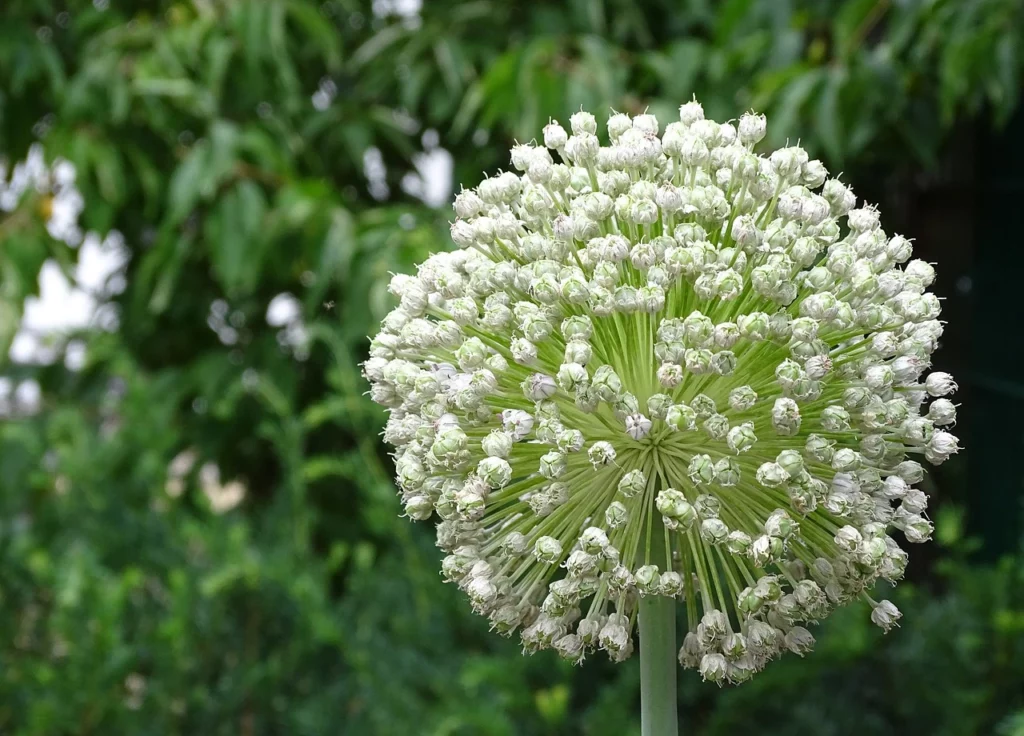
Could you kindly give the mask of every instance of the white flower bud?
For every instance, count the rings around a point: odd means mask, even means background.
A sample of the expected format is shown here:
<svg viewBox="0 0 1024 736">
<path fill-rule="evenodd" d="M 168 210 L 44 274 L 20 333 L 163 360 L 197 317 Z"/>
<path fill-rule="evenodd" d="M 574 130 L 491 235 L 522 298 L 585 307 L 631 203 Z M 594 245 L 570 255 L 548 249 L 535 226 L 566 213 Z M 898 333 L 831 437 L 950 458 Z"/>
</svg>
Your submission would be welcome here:
<svg viewBox="0 0 1024 736">
<path fill-rule="evenodd" d="M 603 365 L 598 368 L 593 377 L 591 383 L 598 396 L 604 401 L 609 402 L 615 401 L 622 392 L 622 381 L 611 366 L 607 365 Z"/>
<path fill-rule="evenodd" d="M 564 391 L 568 393 L 574 393 L 579 387 L 587 384 L 589 380 L 589 376 L 586 370 L 582 365 L 575 363 L 564 363 L 560 367 L 556 377 L 557 385 Z"/>
<path fill-rule="evenodd" d="M 543 476 L 549 479 L 555 479 L 561 476 L 565 471 L 567 467 L 566 459 L 564 454 L 558 451 L 553 450 L 545 454 L 540 458 L 538 472 Z"/>
<path fill-rule="evenodd" d="M 617 454 L 613 446 L 609 443 L 605 441 L 599 441 L 594 443 L 588 451 L 588 457 L 595 468 L 605 465 L 613 463 Z"/>
<path fill-rule="evenodd" d="M 726 546 L 730 553 L 740 556 L 745 556 L 749 553 L 752 543 L 750 536 L 744 532 L 739 530 L 735 530 L 730 532 L 725 541 Z"/>
<path fill-rule="evenodd" d="M 832 361 L 828 356 L 814 355 L 805 362 L 804 367 L 808 378 L 815 381 L 824 378 L 832 369 Z"/>
<path fill-rule="evenodd" d="M 411 519 L 420 521 L 429 519 L 433 512 L 433 504 L 427 496 L 421 495 L 415 495 L 410 497 L 405 501 L 404 506 L 405 514 Z"/>
<path fill-rule="evenodd" d="M 514 338 L 511 342 L 510 351 L 515 362 L 521 365 L 528 366 L 534 365 L 537 360 L 537 347 L 531 341 L 521 338 Z"/>
<path fill-rule="evenodd" d="M 574 429 L 564 429 L 557 434 L 555 439 L 558 449 L 564 453 L 572 453 L 579 452 L 585 444 L 585 438 L 581 431 Z"/>
<path fill-rule="evenodd" d="M 591 114 L 582 110 L 573 114 L 570 118 L 570 123 L 573 134 L 577 135 L 586 134 L 596 134 L 597 130 L 597 125 L 595 117 Z"/>
<path fill-rule="evenodd" d="M 871 618 L 872 622 L 887 632 L 897 625 L 898 620 L 903 616 L 895 605 L 888 601 L 881 601 L 873 607 Z"/>
<path fill-rule="evenodd" d="M 569 138 L 564 149 L 566 156 L 572 161 L 579 166 L 585 166 L 593 163 L 597 157 L 599 149 L 599 144 L 598 140 L 595 136 L 584 133 L 574 135 Z"/>
<path fill-rule="evenodd" d="M 639 594 L 642 596 L 657 594 L 660 582 L 660 573 L 657 565 L 645 565 L 637 569 L 634 577 L 634 581 Z"/>
<path fill-rule="evenodd" d="M 928 441 L 926 448 L 926 458 L 931 462 L 937 464 L 945 461 L 950 455 L 955 454 L 959 451 L 959 446 L 958 439 L 950 433 L 942 430 L 935 430 Z"/>
<path fill-rule="evenodd" d="M 756 442 L 757 438 L 753 430 L 753 424 L 749 422 L 732 427 L 729 431 L 726 437 L 726 441 L 730 449 L 737 454 L 748 451 Z"/>
<path fill-rule="evenodd" d="M 525 554 L 529 546 L 527 538 L 521 532 L 510 532 L 504 539 L 501 546 L 502 553 L 509 557 L 518 557 Z"/>
<path fill-rule="evenodd" d="M 605 522 L 610 529 L 616 529 L 625 526 L 629 519 L 629 514 L 628 510 L 624 504 L 618 501 L 612 501 L 605 511 Z"/>
<path fill-rule="evenodd" d="M 544 374 L 537 373 L 524 380 L 522 385 L 524 396 L 535 401 L 539 401 L 550 398 L 555 394 L 557 386 L 555 380 L 551 377 Z"/>
<path fill-rule="evenodd" d="M 931 265 L 921 260 L 913 260 L 906 265 L 905 274 L 908 279 L 913 279 L 922 286 L 926 287 L 932 284 L 935 278 L 935 270 Z"/>
<path fill-rule="evenodd" d="M 563 336 L 566 340 L 589 340 L 593 333 L 593 327 L 590 318 L 582 315 L 576 315 L 567 318 L 562 322 L 560 330 Z"/>
<path fill-rule="evenodd" d="M 725 680 L 728 670 L 728 663 L 726 659 L 722 654 L 713 653 L 703 655 L 700 662 L 699 671 L 704 681 L 709 682 L 720 683 Z"/>
<path fill-rule="evenodd" d="M 949 399 L 939 398 L 932 402 L 929 407 L 928 413 L 928 417 L 935 425 L 942 426 L 950 425 L 956 423 L 956 407 Z"/>
<path fill-rule="evenodd" d="M 858 452 L 848 448 L 840 448 L 833 456 L 831 464 L 833 469 L 839 472 L 849 472 L 857 469 L 860 465 L 860 457 Z"/>
<path fill-rule="evenodd" d="M 714 464 L 709 455 L 703 454 L 699 454 L 692 457 L 688 466 L 688 476 L 692 483 L 699 485 L 707 485 L 715 482 L 716 478 L 716 473 Z"/>
<path fill-rule="evenodd" d="M 812 650 L 815 642 L 813 635 L 805 628 L 796 625 L 787 632 L 784 638 L 784 644 L 788 650 L 800 656 L 802 656 Z"/>
<path fill-rule="evenodd" d="M 777 487 L 789 480 L 789 474 L 778 463 L 772 462 L 767 462 L 760 465 L 756 473 L 756 478 L 757 482 L 766 487 L 771 488 Z"/>
<path fill-rule="evenodd" d="M 599 636 L 599 640 L 601 648 L 607 651 L 612 655 L 627 651 L 631 644 L 628 633 L 625 627 L 620 624 L 614 623 L 609 623 L 602 628 Z"/>
<path fill-rule="evenodd" d="M 689 668 L 697 668 L 703 655 L 703 648 L 695 632 L 688 632 L 684 638 L 683 644 L 678 653 L 678 659 L 681 666 Z"/>
<path fill-rule="evenodd" d="M 922 543 L 929 540 L 934 529 L 932 525 L 928 520 L 916 515 L 911 515 L 899 522 L 908 542 L 913 543 Z"/>
<path fill-rule="evenodd" d="M 898 475 L 890 475 L 884 481 L 882 487 L 882 492 L 885 497 L 890 500 L 897 500 L 903 498 L 908 491 L 909 487 L 906 481 Z"/>
<path fill-rule="evenodd" d="M 497 599 L 497 589 L 490 579 L 483 577 L 476 577 L 471 580 L 466 588 L 466 592 L 474 606 L 479 609 L 487 609 Z"/>
<path fill-rule="evenodd" d="M 834 540 L 837 546 L 844 551 L 851 552 L 855 551 L 862 541 L 862 536 L 858 530 L 851 526 L 847 525 L 839 529 L 835 535 Z"/>
<path fill-rule="evenodd" d="M 823 185 L 828 175 L 827 170 L 820 160 L 812 160 L 803 165 L 802 172 L 802 183 L 813 190 Z"/>
<path fill-rule="evenodd" d="M 682 524 L 687 529 L 696 519 L 696 511 L 680 491 L 669 488 L 659 492 L 655 500 L 658 511 L 664 516 Z"/>
<path fill-rule="evenodd" d="M 679 109 L 680 120 L 684 125 L 688 126 L 700 120 L 704 120 L 704 113 L 702 105 L 694 99 L 692 101 L 682 104 Z"/>
<path fill-rule="evenodd" d="M 625 418 L 625 425 L 626 433 L 634 440 L 638 441 L 647 436 L 651 429 L 652 423 L 648 418 L 641 414 L 631 414 Z"/>
<path fill-rule="evenodd" d="M 897 474 L 908 484 L 913 485 L 921 482 L 924 477 L 923 467 L 915 461 L 911 460 L 900 462 L 896 469 Z"/>
<path fill-rule="evenodd" d="M 657 118 L 652 114 L 642 114 L 635 117 L 632 121 L 632 127 L 648 136 L 657 136 L 659 132 L 659 124 Z"/>
<path fill-rule="evenodd" d="M 800 416 L 799 408 L 794 400 L 786 398 L 780 398 L 775 401 L 771 416 L 772 424 L 777 434 L 784 436 L 791 436 L 795 434 L 799 431 L 801 421 Z"/>
<path fill-rule="evenodd" d="M 684 591 L 684 581 L 681 575 L 677 572 L 669 570 L 661 574 L 657 586 L 657 594 L 663 596 L 673 598 L 680 597 Z"/>
<path fill-rule="evenodd" d="M 751 561 L 758 567 L 764 567 L 773 560 L 772 538 L 767 535 L 761 535 L 754 540 L 749 552 Z"/>
<path fill-rule="evenodd" d="M 915 489 L 909 489 L 902 499 L 901 508 L 909 514 L 921 514 L 926 511 L 928 503 L 927 497 L 922 491 Z"/>
<path fill-rule="evenodd" d="M 581 535 L 579 540 L 581 549 L 585 552 L 591 554 L 598 554 L 608 547 L 609 543 L 608 538 L 604 530 L 598 527 L 588 527 Z"/>
<path fill-rule="evenodd" d="M 786 471 L 790 478 L 797 478 L 804 469 L 804 463 L 803 458 L 799 452 L 795 450 L 784 450 L 776 457 L 776 463 Z"/>
<path fill-rule="evenodd" d="M 549 536 L 542 536 L 535 541 L 534 550 L 534 555 L 538 562 L 549 564 L 555 564 L 561 558 L 562 552 L 562 544 L 556 539 Z"/>
<path fill-rule="evenodd" d="M 506 410 L 502 412 L 502 420 L 504 430 L 511 433 L 515 439 L 522 439 L 528 436 L 532 430 L 534 422 L 534 418 L 527 412 L 520 410 Z"/>
<path fill-rule="evenodd" d="M 770 537 L 782 539 L 788 539 L 797 529 L 797 525 L 783 509 L 778 509 L 769 515 L 764 525 L 766 534 Z"/>
<path fill-rule="evenodd" d="M 679 365 L 672 363 L 663 363 L 657 370 L 657 377 L 660 385 L 666 388 L 675 388 L 682 382 L 683 374 L 683 370 Z"/>
<path fill-rule="evenodd" d="M 476 520 L 482 517 L 485 511 L 486 504 L 483 495 L 475 490 L 463 489 L 455 494 L 455 506 L 456 512 L 459 518 L 469 521 Z"/>
<path fill-rule="evenodd" d="M 609 134 L 609 138 L 614 142 L 618 140 L 622 134 L 629 130 L 633 127 L 629 115 L 621 113 L 616 113 L 609 117 L 607 124 L 607 129 Z"/>
<path fill-rule="evenodd" d="M 477 467 L 477 473 L 488 485 L 491 489 L 501 488 L 507 485 L 511 479 L 512 473 L 512 469 L 508 462 L 502 458 L 493 456 L 482 459 Z"/>
<path fill-rule="evenodd" d="M 643 472 L 637 468 L 624 474 L 618 484 L 618 491 L 626 498 L 632 498 L 643 492 L 646 487 L 647 479 Z"/>
<path fill-rule="evenodd" d="M 577 664 L 582 661 L 585 653 L 583 641 L 580 637 L 574 634 L 566 634 L 555 641 L 552 646 L 562 658 Z"/>
<path fill-rule="evenodd" d="M 557 121 L 553 121 L 544 127 L 543 132 L 544 143 L 547 148 L 558 150 L 564 148 L 568 139 L 567 133 Z"/>
<path fill-rule="evenodd" d="M 925 381 L 925 387 L 930 396 L 937 397 L 945 396 L 957 390 L 957 385 L 948 373 L 940 372 L 932 372 L 927 377 Z"/>
<path fill-rule="evenodd" d="M 731 391 L 729 395 L 729 404 L 732 409 L 737 412 L 743 412 L 747 411 L 753 407 L 757 401 L 758 395 L 748 386 L 741 386 Z"/>
<path fill-rule="evenodd" d="M 752 113 L 748 113 L 741 116 L 737 129 L 739 141 L 747 146 L 752 146 L 762 140 L 766 133 L 767 121 L 764 115 Z"/>
<path fill-rule="evenodd" d="M 702 520 L 700 531 L 701 538 L 706 542 L 710 544 L 716 545 L 725 541 L 729 533 L 729 530 L 725 523 L 716 518 L 711 518 Z"/>
</svg>

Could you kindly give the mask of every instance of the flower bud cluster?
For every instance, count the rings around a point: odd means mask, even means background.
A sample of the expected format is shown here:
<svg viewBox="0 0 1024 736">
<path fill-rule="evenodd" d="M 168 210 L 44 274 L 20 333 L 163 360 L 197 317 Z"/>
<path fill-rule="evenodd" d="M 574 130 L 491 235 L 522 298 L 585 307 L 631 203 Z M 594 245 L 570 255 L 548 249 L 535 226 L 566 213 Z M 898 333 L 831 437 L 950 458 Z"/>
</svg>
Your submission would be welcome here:
<svg viewBox="0 0 1024 736">
<path fill-rule="evenodd" d="M 599 649 L 617 662 L 632 654 L 639 598 L 670 596 L 686 608 L 688 626 L 678 660 L 712 682 L 743 682 L 784 651 L 804 655 L 815 642 L 809 628 L 836 607 L 859 598 L 871 601 L 873 622 L 888 630 L 900 617 L 894 606 L 867 598 L 877 580 L 898 581 L 908 561 L 900 542 L 924 542 L 931 536 L 920 459 L 939 464 L 957 451 L 953 378 L 927 369 L 942 332 L 932 266 L 912 258 L 910 242 L 882 231 L 878 213 L 797 146 L 759 156 L 753 148 L 765 135 L 765 117 L 747 113 L 736 123 L 713 123 L 695 100 L 680 107 L 679 120 L 663 126 L 651 115 L 611 115 L 603 145 L 593 115 L 574 113 L 567 130 L 554 121 L 543 130 L 543 145 L 519 145 L 512 150 L 512 168 L 458 194 L 451 234 L 460 250 L 434 254 L 412 275 L 396 275 L 389 286 L 399 305 L 384 320 L 363 368 L 374 400 L 391 410 L 384 436 L 395 448 L 396 477 L 408 517 L 437 520 L 437 544 L 447 553 L 441 571 L 502 634 L 519 633 L 526 652 L 550 647 L 574 662 Z"/>
</svg>

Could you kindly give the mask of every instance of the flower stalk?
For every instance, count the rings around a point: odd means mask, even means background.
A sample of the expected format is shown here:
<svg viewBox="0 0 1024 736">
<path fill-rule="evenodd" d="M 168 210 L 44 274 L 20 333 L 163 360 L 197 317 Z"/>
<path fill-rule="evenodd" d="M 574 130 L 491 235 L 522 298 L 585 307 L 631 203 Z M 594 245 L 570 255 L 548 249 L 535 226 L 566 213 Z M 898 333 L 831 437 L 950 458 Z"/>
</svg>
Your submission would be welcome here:
<svg viewBox="0 0 1024 736">
<path fill-rule="evenodd" d="M 672 598 L 660 596 L 648 596 L 640 601 L 638 609 L 638 624 L 640 647 L 641 687 L 641 736 L 678 736 L 678 726 L 676 675 L 677 665 L 675 660 L 676 644 L 676 603 Z M 655 559 L 664 567 L 664 552 L 657 553 L 663 546 L 650 544 Z"/>
</svg>

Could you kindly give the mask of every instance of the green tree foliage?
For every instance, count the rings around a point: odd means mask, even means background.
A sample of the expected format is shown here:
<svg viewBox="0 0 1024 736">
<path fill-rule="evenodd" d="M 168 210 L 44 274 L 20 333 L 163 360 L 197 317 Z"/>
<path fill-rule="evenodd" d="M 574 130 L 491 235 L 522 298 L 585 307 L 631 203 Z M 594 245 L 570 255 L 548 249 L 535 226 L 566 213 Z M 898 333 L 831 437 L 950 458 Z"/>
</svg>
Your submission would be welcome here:
<svg viewBox="0 0 1024 736">
<path fill-rule="evenodd" d="M 0 428 L 0 732 L 15 734 L 619 734 L 635 732 L 637 669 L 597 662 L 575 670 L 547 656 L 521 658 L 514 643 L 494 636 L 440 580 L 429 530 L 398 519 L 389 460 L 377 440 L 382 414 L 365 399 L 357 367 L 373 325 L 388 308 L 387 277 L 447 245 L 447 208 L 432 209 L 402 189 L 432 128 L 455 159 L 454 179 L 469 184 L 502 165 L 512 138 L 532 139 L 551 115 L 564 118 L 580 105 L 665 114 L 694 93 L 721 119 L 750 107 L 769 113 L 777 137 L 794 130 L 833 167 L 926 165 L 935 160 L 951 127 L 986 110 L 1002 121 L 1017 107 L 1024 56 L 1024 7 L 1017 0 L 785 1 L 426 2 L 418 14 L 400 15 L 389 2 L 278 0 L 112 1 L 6 0 L 0 30 L 0 152 L 17 161 L 34 140 L 77 166 L 84 228 L 122 233 L 128 252 L 124 292 L 101 295 L 117 314 L 117 329 L 85 328 L 55 338 L 58 355 L 70 344 L 85 345 L 85 366 L 4 364 L 1 371 L 14 384 L 37 381 L 41 406 L 25 416 L 8 407 Z M 684 677 L 679 690 L 692 733 L 990 733 L 1020 734 L 1024 649 L 1021 563 L 975 572 L 959 562 L 904 596 L 906 627 L 882 641 L 858 610 L 829 623 L 814 658 L 779 665 L 750 686 L 720 694 Z M 38 196 L 0 219 L 0 346 L 5 354 L 43 262 L 50 258 L 71 274 L 78 251 L 45 235 Z M 300 303 L 300 335 L 266 323 L 268 304 L 283 293 Z M 245 498 L 229 510 L 216 494 L 244 486 Z M 380 175 L 366 176 L 367 148 L 379 151 Z"/>
</svg>

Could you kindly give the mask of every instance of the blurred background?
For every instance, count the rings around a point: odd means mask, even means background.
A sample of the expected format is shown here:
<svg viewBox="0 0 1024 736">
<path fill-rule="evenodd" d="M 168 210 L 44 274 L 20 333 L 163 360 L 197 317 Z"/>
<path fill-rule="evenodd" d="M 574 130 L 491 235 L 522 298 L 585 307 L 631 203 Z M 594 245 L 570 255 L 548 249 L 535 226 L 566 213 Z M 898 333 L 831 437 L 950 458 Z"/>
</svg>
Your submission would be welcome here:
<svg viewBox="0 0 1024 736">
<path fill-rule="evenodd" d="M 366 399 L 358 367 L 388 303 L 388 273 L 409 269 L 431 249 L 447 248 L 452 194 L 508 164 L 509 144 L 534 138 L 547 121 L 579 109 L 656 112 L 665 123 L 695 93 L 709 116 L 726 121 L 751 108 L 768 114 L 771 148 L 793 137 L 882 210 L 885 229 L 915 238 L 919 256 L 937 263 L 948 331 L 934 365 L 960 380 L 962 453 L 928 479 L 937 543 L 913 549 L 908 580 L 896 593 L 904 627 L 883 637 L 859 605 L 841 611 L 820 628 L 818 650 L 806 659 L 786 658 L 741 688 L 720 690 L 680 673 L 680 707 L 687 734 L 1024 734 L 1023 370 L 1020 287 L 1024 225 L 1024 4 L 1017 0 L 591 0 L 549 1 L 341 0 L 3 0 L 0 9 L 0 529 L 0 734 L 422 734 L 426 735 L 639 734 L 638 662 L 613 666 L 600 658 L 574 669 L 550 652 L 523 658 L 515 641 L 498 638 L 441 577 L 431 527 L 399 519 L 390 460 L 378 439 L 383 413 Z"/>
</svg>

